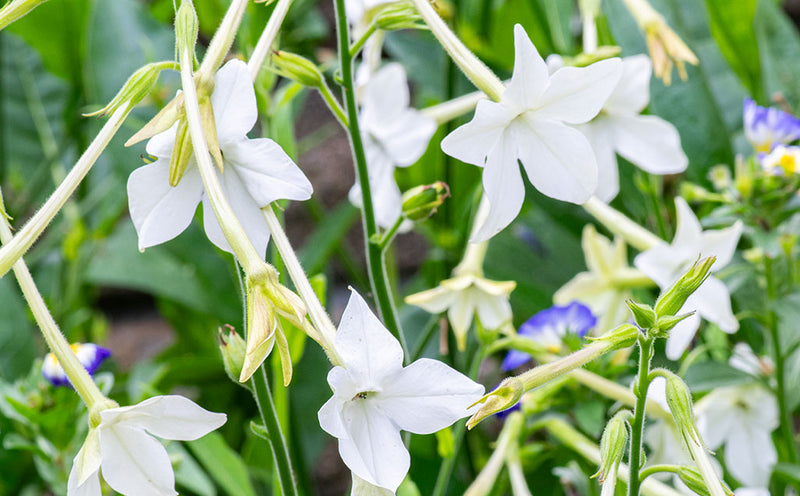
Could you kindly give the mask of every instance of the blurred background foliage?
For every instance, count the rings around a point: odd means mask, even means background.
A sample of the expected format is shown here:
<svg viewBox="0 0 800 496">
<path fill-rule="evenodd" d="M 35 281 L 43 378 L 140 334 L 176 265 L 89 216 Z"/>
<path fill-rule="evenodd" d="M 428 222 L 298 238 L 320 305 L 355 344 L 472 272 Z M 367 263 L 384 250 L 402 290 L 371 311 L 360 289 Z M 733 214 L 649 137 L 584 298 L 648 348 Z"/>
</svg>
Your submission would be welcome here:
<svg viewBox="0 0 800 496">
<path fill-rule="evenodd" d="M 71 341 L 108 344 L 117 356 L 104 380 L 114 397 L 136 403 L 147 395 L 180 390 L 211 410 L 228 412 L 229 421 L 221 431 L 194 443 L 171 443 L 180 493 L 202 496 L 268 494 L 273 487 L 268 449 L 247 427 L 256 410 L 246 390 L 232 386 L 224 373 L 215 340 L 216 329 L 225 323 L 242 328 L 239 276 L 232 258 L 208 244 L 198 222 L 175 240 L 139 254 L 134 229 L 127 215 L 126 176 L 142 163 L 143 145 L 126 148 L 121 145 L 175 93 L 179 79 L 163 75 L 151 99 L 134 113 L 78 191 L 26 258 L 54 315 Z M 20 226 L 44 201 L 101 126 L 100 121 L 80 116 L 106 103 L 133 71 L 145 63 L 173 58 L 172 0 L 51 0 L 0 33 L 0 183 L 15 225 Z M 654 78 L 649 110 L 676 125 L 690 162 L 685 178 L 706 186 L 709 168 L 720 163 L 732 165 L 737 153 L 750 153 L 742 132 L 742 101 L 745 96 L 795 110 L 800 102 L 800 39 L 795 24 L 775 0 L 656 0 L 652 3 L 701 59 L 698 67 L 688 67 L 689 79 L 666 86 Z M 349 284 L 367 290 L 356 211 L 345 199 L 353 175 L 345 137 L 316 96 L 265 71 L 257 82 L 262 133 L 279 141 L 311 177 L 317 196 L 286 211 L 287 222 L 308 272 L 325 276 L 329 307 L 335 315 L 343 303 L 342 290 Z M 0 281 L 0 494 L 27 496 L 65 492 L 67 470 L 85 430 L 76 395 L 47 387 L 38 374 L 38 360 L 46 352 L 11 275 Z M 550 305 L 553 292 L 585 267 L 579 233 L 589 218 L 580 208 L 546 199 L 528 186 L 526 206 L 516 222 L 493 240 L 486 262 L 487 277 L 519 283 L 511 298 L 517 324 Z M 443 179 L 453 195 L 434 218 L 418 226 L 418 233 L 401 239 L 392 255 L 399 296 L 430 287 L 447 277 L 462 253 L 479 182 L 479 169 L 457 163 L 440 152 L 438 143 L 459 121 L 442 127 L 419 164 L 397 172 L 402 189 Z M 567 0 L 449 0 L 450 22 L 465 42 L 502 77 L 510 76 L 514 56 L 512 26 L 521 22 L 542 53 L 576 54 L 580 49 L 576 4 Z M 292 340 L 297 373 L 288 392 L 275 380 L 276 400 L 290 434 L 305 494 L 344 494 L 348 475 L 341 468 L 332 440 L 317 428 L 316 411 L 330 394 L 324 378 L 329 366 L 321 351 L 298 335 Z M 390 32 L 385 44 L 385 56 L 405 64 L 417 107 L 432 105 L 473 90 L 427 31 Z M 320 62 L 332 77 L 335 67 L 331 3 L 296 0 L 279 37 L 280 47 Z M 581 495 L 598 492 L 580 474 L 595 469 L 544 439 L 526 446 L 522 456 L 539 495 L 562 494 L 562 482 L 570 480 Z M 614 205 L 657 232 L 657 215 L 672 219 L 672 202 L 657 199 L 674 196 L 679 178 L 652 179 L 621 162 L 623 183 Z M 620 0 L 604 0 L 600 44 L 620 44 L 623 56 L 646 52 L 642 35 Z M 574 386 L 568 398 L 556 400 L 556 407 L 571 410 L 579 428 L 596 437 L 606 421 L 607 401 Z M 432 436 L 412 438 L 412 477 L 420 487 L 432 487 L 439 467 L 436 441 Z M 251 4 L 236 41 L 233 55 L 247 58 L 270 14 L 271 5 Z M 420 341 L 437 320 L 406 306 L 401 313 L 414 347 L 423 347 L 430 357 L 439 353 L 438 340 Z M 714 361 L 686 377 L 697 392 L 744 379 Z M 201 45 L 208 42 L 228 5 L 225 0 L 194 0 L 200 21 Z M 460 494 L 476 467 L 468 462 L 487 458 L 487 443 L 468 442 L 469 455 L 457 472 L 448 494 Z M 753 273 L 728 269 L 736 298 L 746 309 Z M 729 338 L 713 329 L 704 336 L 712 350 Z M 785 304 L 787 319 L 798 309 L 796 295 Z M 800 364 L 790 371 L 789 385 L 800 379 Z M 452 351 L 444 358 L 463 366 Z M 483 378 L 490 388 L 497 374 Z"/>
</svg>

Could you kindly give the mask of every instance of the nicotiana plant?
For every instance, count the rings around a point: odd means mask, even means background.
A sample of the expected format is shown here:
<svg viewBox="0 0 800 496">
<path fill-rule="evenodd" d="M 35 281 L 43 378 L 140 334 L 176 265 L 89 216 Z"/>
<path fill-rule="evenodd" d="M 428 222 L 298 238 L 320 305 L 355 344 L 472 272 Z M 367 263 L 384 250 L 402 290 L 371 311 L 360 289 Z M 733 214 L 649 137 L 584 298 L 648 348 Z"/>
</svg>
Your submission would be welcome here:
<svg viewBox="0 0 800 496">
<path fill-rule="evenodd" d="M 32 317 L 49 352 L 12 376 L 0 362 L 0 440 L 5 451 L 23 451 L 0 476 L 0 494 L 86 496 L 351 494 L 355 496 L 591 494 L 636 496 L 797 494 L 800 488 L 797 422 L 800 345 L 796 324 L 800 302 L 800 120 L 792 114 L 800 79 L 782 47 L 800 51 L 800 38 L 772 2 L 704 3 L 708 20 L 695 27 L 697 5 L 665 18 L 647 0 L 556 2 L 334 1 L 332 13 L 308 0 L 230 1 L 220 20 L 215 17 L 219 2 L 157 0 L 147 7 L 133 3 L 9 0 L 0 11 L 0 185 L 0 278 L 12 271 L 22 295 L 0 279 L 1 315 L 15 327 L 7 341 L 0 321 L 0 361 L 13 362 L 13 346 Z M 136 68 L 107 105 L 91 115 L 106 119 L 93 138 L 57 129 L 32 71 L 54 70 L 63 55 L 76 82 L 104 67 L 103 50 L 121 57 L 142 19 L 155 30 L 147 57 L 166 59 Z M 92 306 L 102 286 L 149 291 L 175 339 L 168 352 L 124 366 L 106 319 Z M 112 30 L 112 7 L 130 13 L 131 29 L 79 56 L 45 41 L 58 5 L 94 23 L 85 42 Z M 35 146 L 57 187 L 38 206 L 41 176 L 3 133 L 15 131 L 6 89 L 19 78 L 39 140 Z M 10 77 L 6 39 L 24 54 L 39 49 L 43 67 L 24 65 Z M 316 220 L 300 250 L 285 230 L 303 231 L 302 208 Z M 322 150 L 324 176 L 306 164 L 303 152 Z M 345 237 L 360 216 L 363 257 Z M 309 120 L 327 122 L 299 139 L 295 132 Z M 103 161 L 125 156 L 120 178 Z M 327 141 L 349 145 L 349 153 L 336 153 Z M 350 155 L 355 183 L 341 170 Z M 340 192 L 336 208 L 320 202 Z M 146 162 L 137 168 L 129 153 L 133 150 Z M 61 112 L 72 115 L 84 94 Z"/>
</svg>

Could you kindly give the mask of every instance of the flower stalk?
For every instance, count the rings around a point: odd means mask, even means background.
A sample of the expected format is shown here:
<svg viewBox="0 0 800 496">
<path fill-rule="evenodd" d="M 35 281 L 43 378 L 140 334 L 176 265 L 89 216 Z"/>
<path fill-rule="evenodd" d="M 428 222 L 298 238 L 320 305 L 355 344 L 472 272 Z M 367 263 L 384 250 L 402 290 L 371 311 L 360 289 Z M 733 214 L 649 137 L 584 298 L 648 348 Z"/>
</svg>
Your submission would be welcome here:
<svg viewBox="0 0 800 496">
<path fill-rule="evenodd" d="M 643 463 L 641 459 L 644 428 L 645 408 L 647 401 L 647 392 L 651 381 L 650 372 L 650 365 L 653 353 L 653 337 L 641 337 L 639 341 L 639 359 L 638 372 L 634 388 L 634 393 L 636 397 L 636 402 L 634 408 L 634 417 L 631 426 L 631 436 L 629 457 L 630 469 L 630 480 L 628 486 L 628 496 L 638 496 L 641 483 L 639 473 Z"/>
<path fill-rule="evenodd" d="M 641 251 L 647 250 L 664 242 L 660 238 L 636 223 L 617 210 L 595 197 L 591 197 L 588 201 L 583 204 L 583 208 L 597 220 L 613 233 L 623 238 L 628 244 Z"/>
<path fill-rule="evenodd" d="M 382 251 L 379 245 L 371 242 L 378 232 L 371 188 L 369 183 L 366 158 L 358 118 L 358 110 L 355 99 L 355 90 L 353 78 L 353 67 L 349 41 L 350 37 L 348 23 L 346 16 L 344 0 L 335 0 L 335 7 L 337 23 L 338 47 L 340 61 L 341 79 L 347 114 L 348 133 L 350 138 L 354 161 L 362 196 L 362 216 L 369 277 L 380 315 L 389 331 L 398 339 L 404 351 L 404 356 L 410 356 L 405 337 L 401 328 L 390 286 Z"/>
<path fill-rule="evenodd" d="M 220 25 L 210 43 L 197 73 L 197 75 L 202 85 L 209 81 L 213 83 L 214 75 L 223 63 L 231 47 L 248 4 L 248 0 L 233 0 L 230 5 Z"/>
<path fill-rule="evenodd" d="M 80 362 L 75 354 L 50 313 L 23 259 L 19 258 L 13 265 L 13 270 L 19 285 L 45 340 L 77 392 L 91 412 L 96 407 L 108 406 L 109 401 L 101 392 L 90 375 Z M 1 191 L 0 194 L 0 240 L 4 245 L 12 240 L 11 228 L 6 214 Z"/>
<path fill-rule="evenodd" d="M 268 22 L 259 39 L 249 59 L 248 66 L 252 79 L 255 80 L 261 68 L 269 53 L 271 47 L 286 16 L 293 0 L 278 0 Z"/>
</svg>

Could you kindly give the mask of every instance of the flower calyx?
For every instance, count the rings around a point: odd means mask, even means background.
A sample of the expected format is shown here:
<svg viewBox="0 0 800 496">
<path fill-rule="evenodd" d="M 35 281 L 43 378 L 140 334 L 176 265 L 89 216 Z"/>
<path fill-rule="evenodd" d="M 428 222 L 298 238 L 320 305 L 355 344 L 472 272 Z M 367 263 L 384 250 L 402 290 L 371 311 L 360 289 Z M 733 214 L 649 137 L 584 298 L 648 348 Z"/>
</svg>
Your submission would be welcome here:
<svg viewBox="0 0 800 496">
<path fill-rule="evenodd" d="M 402 212 L 404 217 L 412 221 L 418 221 L 426 219 L 434 215 L 438 209 L 450 195 L 449 187 L 445 182 L 437 181 L 431 184 L 417 186 L 406 191 L 402 197 Z"/>
<path fill-rule="evenodd" d="M 624 456 L 628 438 L 629 420 L 634 415 L 628 410 L 621 410 L 615 414 L 605 427 L 600 441 L 601 461 L 599 469 L 592 477 L 597 477 L 602 484 L 609 474 L 615 473 Z"/>
<path fill-rule="evenodd" d="M 281 76 L 294 81 L 305 86 L 313 88 L 320 88 L 324 83 L 324 79 L 320 70 L 316 64 L 310 60 L 300 55 L 293 53 L 280 50 L 276 50 L 272 52 L 271 61 L 275 72 Z"/>
</svg>

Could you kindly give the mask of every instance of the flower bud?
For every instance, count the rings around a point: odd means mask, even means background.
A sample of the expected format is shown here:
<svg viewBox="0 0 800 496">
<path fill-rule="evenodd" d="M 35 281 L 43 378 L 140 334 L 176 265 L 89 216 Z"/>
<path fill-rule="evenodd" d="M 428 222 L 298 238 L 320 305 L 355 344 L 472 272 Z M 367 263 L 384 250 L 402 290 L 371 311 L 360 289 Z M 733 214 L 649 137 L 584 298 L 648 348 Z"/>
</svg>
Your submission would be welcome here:
<svg viewBox="0 0 800 496">
<path fill-rule="evenodd" d="M 247 292 L 247 337 L 245 357 L 238 380 L 243 383 L 247 381 L 264 361 L 271 351 L 276 341 L 276 331 L 278 323 L 274 310 L 262 285 L 249 285 Z"/>
<path fill-rule="evenodd" d="M 655 312 L 660 317 L 674 315 L 679 312 L 691 294 L 694 293 L 710 274 L 710 270 L 716 259 L 714 256 L 696 261 L 691 268 L 670 288 L 660 295 L 655 305 Z"/>
<path fill-rule="evenodd" d="M 271 60 L 278 73 L 287 78 L 295 81 L 305 86 L 316 88 L 322 87 L 323 79 L 322 75 L 316 64 L 304 57 L 293 53 L 282 51 L 274 51 Z"/>
<path fill-rule="evenodd" d="M 98 111 L 83 115 L 87 116 L 107 115 L 112 113 L 124 105 L 128 108 L 132 108 L 148 95 L 154 86 L 161 71 L 168 68 L 175 68 L 174 62 L 159 62 L 147 64 L 133 73 L 123 85 L 121 89 L 107 105 Z"/>
<path fill-rule="evenodd" d="M 415 29 L 424 28 L 424 24 L 420 24 L 421 17 L 410 3 L 402 2 L 396 2 L 388 5 L 374 16 L 374 21 L 378 28 L 385 31 L 390 31 L 404 29 Z"/>
<path fill-rule="evenodd" d="M 613 329 L 598 337 L 585 338 L 594 342 L 602 342 L 610 345 L 606 351 L 612 351 L 616 349 L 626 348 L 634 345 L 640 334 L 639 329 L 635 326 L 628 324 L 623 324 L 614 329 Z"/>
<path fill-rule="evenodd" d="M 468 429 L 472 429 L 476 425 L 482 420 L 499 411 L 507 409 L 511 407 L 518 402 L 523 392 L 523 383 L 515 377 L 511 377 L 504 380 L 496 389 L 484 396 L 468 408 L 481 404 L 480 409 L 468 420 L 466 425 Z"/>
<path fill-rule="evenodd" d="M 666 399 L 676 425 L 679 431 L 687 443 L 692 442 L 700 446 L 704 445 L 702 439 L 696 426 L 691 393 L 686 385 L 680 377 L 673 373 L 664 369 L 659 369 L 655 371 L 666 379 Z"/>
<path fill-rule="evenodd" d="M 403 216 L 412 221 L 417 221 L 426 219 L 432 216 L 450 195 L 449 187 L 444 182 L 438 181 L 429 185 L 422 185 L 409 189 L 403 194 L 402 201 L 402 210 Z"/>
<path fill-rule="evenodd" d="M 195 9 L 191 0 L 182 0 L 181 4 L 176 13 L 175 22 L 176 45 L 179 55 L 187 50 L 193 57 L 199 29 L 199 23 Z"/>
<path fill-rule="evenodd" d="M 693 492 L 701 496 L 711 496 L 711 492 L 709 491 L 705 482 L 699 470 L 692 466 L 682 465 L 678 470 L 677 474 L 681 481 Z M 726 496 L 733 496 L 734 494 L 727 485 L 723 481 L 722 486 Z"/>
<path fill-rule="evenodd" d="M 186 170 L 193 152 L 193 148 L 186 117 L 184 116 L 179 120 L 176 135 L 175 142 L 170 159 L 170 166 L 168 180 L 171 187 L 176 187 Z"/>
<path fill-rule="evenodd" d="M 238 382 L 242 371 L 246 352 L 246 344 L 243 338 L 236 332 L 232 326 L 228 326 L 218 329 L 217 341 L 222 355 L 225 372 L 233 382 Z"/>
<path fill-rule="evenodd" d="M 655 323 L 656 315 L 653 309 L 649 305 L 641 304 L 629 299 L 625 302 L 629 309 L 631 310 L 634 320 L 639 327 L 644 330 L 648 330 L 654 327 Z"/>
<path fill-rule="evenodd" d="M 627 410 L 622 410 L 613 416 L 606 426 L 603 432 L 600 443 L 601 459 L 601 464 L 598 471 L 591 477 L 598 477 L 602 483 L 607 475 L 611 473 L 617 469 L 624 456 L 628 437 L 628 420 L 631 416 L 631 412 Z"/>
<path fill-rule="evenodd" d="M 669 333 L 667 333 L 681 321 L 689 317 L 695 313 L 694 311 L 691 312 L 685 313 L 680 315 L 659 317 L 653 330 L 653 335 L 656 337 L 668 337 Z"/>
</svg>

